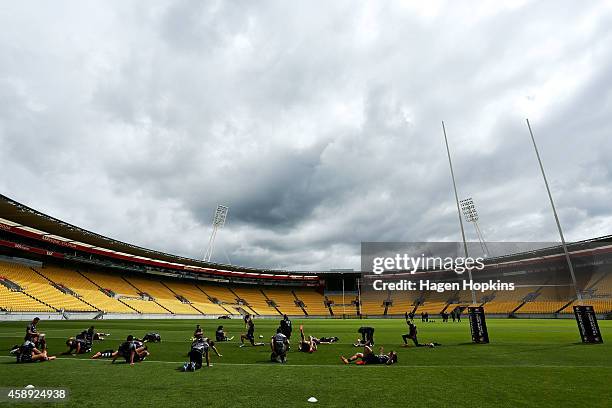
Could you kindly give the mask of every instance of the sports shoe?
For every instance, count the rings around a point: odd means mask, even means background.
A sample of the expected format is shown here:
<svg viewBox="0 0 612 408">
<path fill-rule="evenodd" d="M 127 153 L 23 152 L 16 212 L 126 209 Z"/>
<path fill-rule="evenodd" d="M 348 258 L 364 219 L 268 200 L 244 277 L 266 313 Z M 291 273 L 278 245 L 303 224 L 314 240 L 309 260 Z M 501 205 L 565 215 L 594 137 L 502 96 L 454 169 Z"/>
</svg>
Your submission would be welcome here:
<svg viewBox="0 0 612 408">
<path fill-rule="evenodd" d="M 234 336 L 233 336 L 229 338 L 228 337 L 228 341 L 232 341 L 234 338 Z"/>
<path fill-rule="evenodd" d="M 239 346 L 240 348 L 245 347 L 245 344 L 240 344 Z"/>
</svg>

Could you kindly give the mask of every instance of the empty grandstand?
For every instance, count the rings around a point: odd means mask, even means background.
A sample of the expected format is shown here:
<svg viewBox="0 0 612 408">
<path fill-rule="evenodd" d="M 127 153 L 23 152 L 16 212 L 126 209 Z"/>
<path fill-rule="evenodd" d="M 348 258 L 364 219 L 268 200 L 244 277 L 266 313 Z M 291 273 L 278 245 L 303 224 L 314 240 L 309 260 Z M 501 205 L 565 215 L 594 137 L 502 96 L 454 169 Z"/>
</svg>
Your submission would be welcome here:
<svg viewBox="0 0 612 408">
<path fill-rule="evenodd" d="M 466 290 L 444 292 L 424 291 L 374 291 L 367 281 L 373 277 L 349 271 L 341 273 L 295 273 L 216 264 L 167 254 L 127 244 L 86 231 L 28 208 L 6 197 L 0 198 L 0 309 L 6 313 L 31 312 L 159 316 L 238 316 L 246 313 L 261 316 L 278 316 L 282 315 L 328 317 L 399 316 L 407 312 L 436 314 L 453 311 L 464 311 L 472 302 L 470 292 Z M 486 268 L 473 278 L 476 282 L 494 279 L 513 282 L 516 286 L 514 291 L 487 290 L 476 294 L 477 305 L 484 306 L 488 314 L 503 316 L 562 316 L 572 314 L 572 306 L 577 304 L 576 293 L 569 280 L 561 250 L 557 247 L 489 259 Z M 569 245 L 584 302 L 592 304 L 598 313 L 605 314 L 612 312 L 612 274 L 608 273 L 612 260 L 612 246 L 609 237 Z M 459 275 L 448 271 L 420 271 L 409 278 L 426 278 L 446 282 L 459 281 Z"/>
</svg>

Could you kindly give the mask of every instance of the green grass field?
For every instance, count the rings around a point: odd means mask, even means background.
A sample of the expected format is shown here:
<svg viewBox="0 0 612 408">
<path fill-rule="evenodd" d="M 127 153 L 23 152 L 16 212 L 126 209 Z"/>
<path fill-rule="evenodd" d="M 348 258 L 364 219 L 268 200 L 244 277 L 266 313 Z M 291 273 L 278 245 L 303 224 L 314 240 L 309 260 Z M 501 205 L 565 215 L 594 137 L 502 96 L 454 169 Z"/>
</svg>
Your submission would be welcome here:
<svg viewBox="0 0 612 408">
<path fill-rule="evenodd" d="M 238 336 L 230 343 L 217 343 L 223 358 L 212 357 L 213 367 L 186 373 L 178 371 L 186 356 L 196 321 L 170 320 L 95 321 L 96 330 L 112 333 L 109 339 L 94 344 L 94 351 L 115 347 L 129 334 L 141 336 L 148 331 L 159 331 L 163 343 L 149 345 L 150 359 L 131 367 L 125 363 L 111 364 L 109 360 L 89 360 L 89 355 L 60 357 L 55 361 L 33 364 L 16 364 L 7 351 L 11 345 L 22 342 L 26 322 L 0 322 L 0 346 L 6 357 L 0 357 L 0 387 L 21 387 L 30 384 L 40 387 L 67 387 L 70 391 L 70 401 L 63 406 L 96 407 L 130 406 L 149 407 L 167 406 L 264 407 L 278 406 L 397 407 L 522 407 L 569 406 L 610 407 L 612 393 L 612 321 L 599 321 L 606 344 L 584 345 L 580 343 L 575 320 L 487 320 L 491 345 L 471 345 L 468 323 L 418 323 L 420 342 L 435 341 L 444 344 L 437 348 L 402 348 L 400 334 L 407 332 L 404 320 L 302 320 L 294 319 L 294 343 L 299 325 L 304 324 L 306 334 L 340 336 L 340 344 L 321 345 L 318 352 L 309 355 L 290 350 L 287 363 L 282 365 L 269 362 L 270 346 L 238 348 L 238 338 L 244 327 L 241 320 L 199 320 L 207 335 L 212 336 L 217 325 L 222 323 L 230 335 Z M 358 336 L 356 330 L 361 324 L 375 327 L 377 345 L 399 352 L 399 363 L 393 366 L 344 366 L 338 356 L 352 354 L 358 350 L 350 345 Z M 90 326 L 90 321 L 41 321 L 39 331 L 47 334 L 50 354 L 65 352 L 65 339 Z M 278 324 L 278 320 L 257 319 L 256 335 L 262 334 L 266 343 Z M 306 402 L 311 395 L 320 400 L 316 405 Z"/>
</svg>

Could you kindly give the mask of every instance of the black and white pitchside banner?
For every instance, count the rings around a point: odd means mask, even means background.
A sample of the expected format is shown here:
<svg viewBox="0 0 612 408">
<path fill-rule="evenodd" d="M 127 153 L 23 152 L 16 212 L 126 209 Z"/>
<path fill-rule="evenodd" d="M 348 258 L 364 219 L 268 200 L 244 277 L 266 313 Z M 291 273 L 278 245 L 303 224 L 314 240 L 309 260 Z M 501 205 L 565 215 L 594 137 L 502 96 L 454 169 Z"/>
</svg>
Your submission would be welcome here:
<svg viewBox="0 0 612 408">
<path fill-rule="evenodd" d="M 471 331 L 472 336 L 472 340 L 474 343 L 485 344 L 489 343 L 488 331 L 486 324 L 484 308 L 482 307 L 468 307 L 468 312 Z"/>
<path fill-rule="evenodd" d="M 575 316 L 581 336 L 582 342 L 585 343 L 603 343 L 603 341 L 593 306 L 573 306 Z"/>
</svg>

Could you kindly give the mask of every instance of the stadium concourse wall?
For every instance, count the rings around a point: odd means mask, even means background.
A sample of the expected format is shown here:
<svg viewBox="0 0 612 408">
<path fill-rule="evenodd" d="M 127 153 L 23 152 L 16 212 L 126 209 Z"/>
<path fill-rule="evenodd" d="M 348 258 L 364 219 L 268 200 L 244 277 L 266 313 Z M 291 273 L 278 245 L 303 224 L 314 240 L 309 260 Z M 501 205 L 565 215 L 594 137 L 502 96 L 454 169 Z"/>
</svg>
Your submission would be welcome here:
<svg viewBox="0 0 612 408">
<path fill-rule="evenodd" d="M 34 312 L 0 312 L 0 321 L 31 321 L 34 317 L 38 317 L 42 320 L 141 320 L 159 319 L 176 320 L 214 320 L 226 317 L 228 315 L 207 315 L 195 314 L 191 315 L 185 314 L 168 314 L 124 313 L 104 313 L 104 314 L 92 312 L 80 313 L 82 312 L 59 312 L 55 313 L 43 312 L 38 313 Z M 299 316 L 300 319 L 325 318 L 340 318 L 342 317 L 326 316 L 321 315 L 317 316 L 313 315 L 311 316 Z M 258 315 L 256 319 L 279 319 L 280 315 Z M 241 319 L 243 316 L 235 316 L 230 319 Z"/>
</svg>

